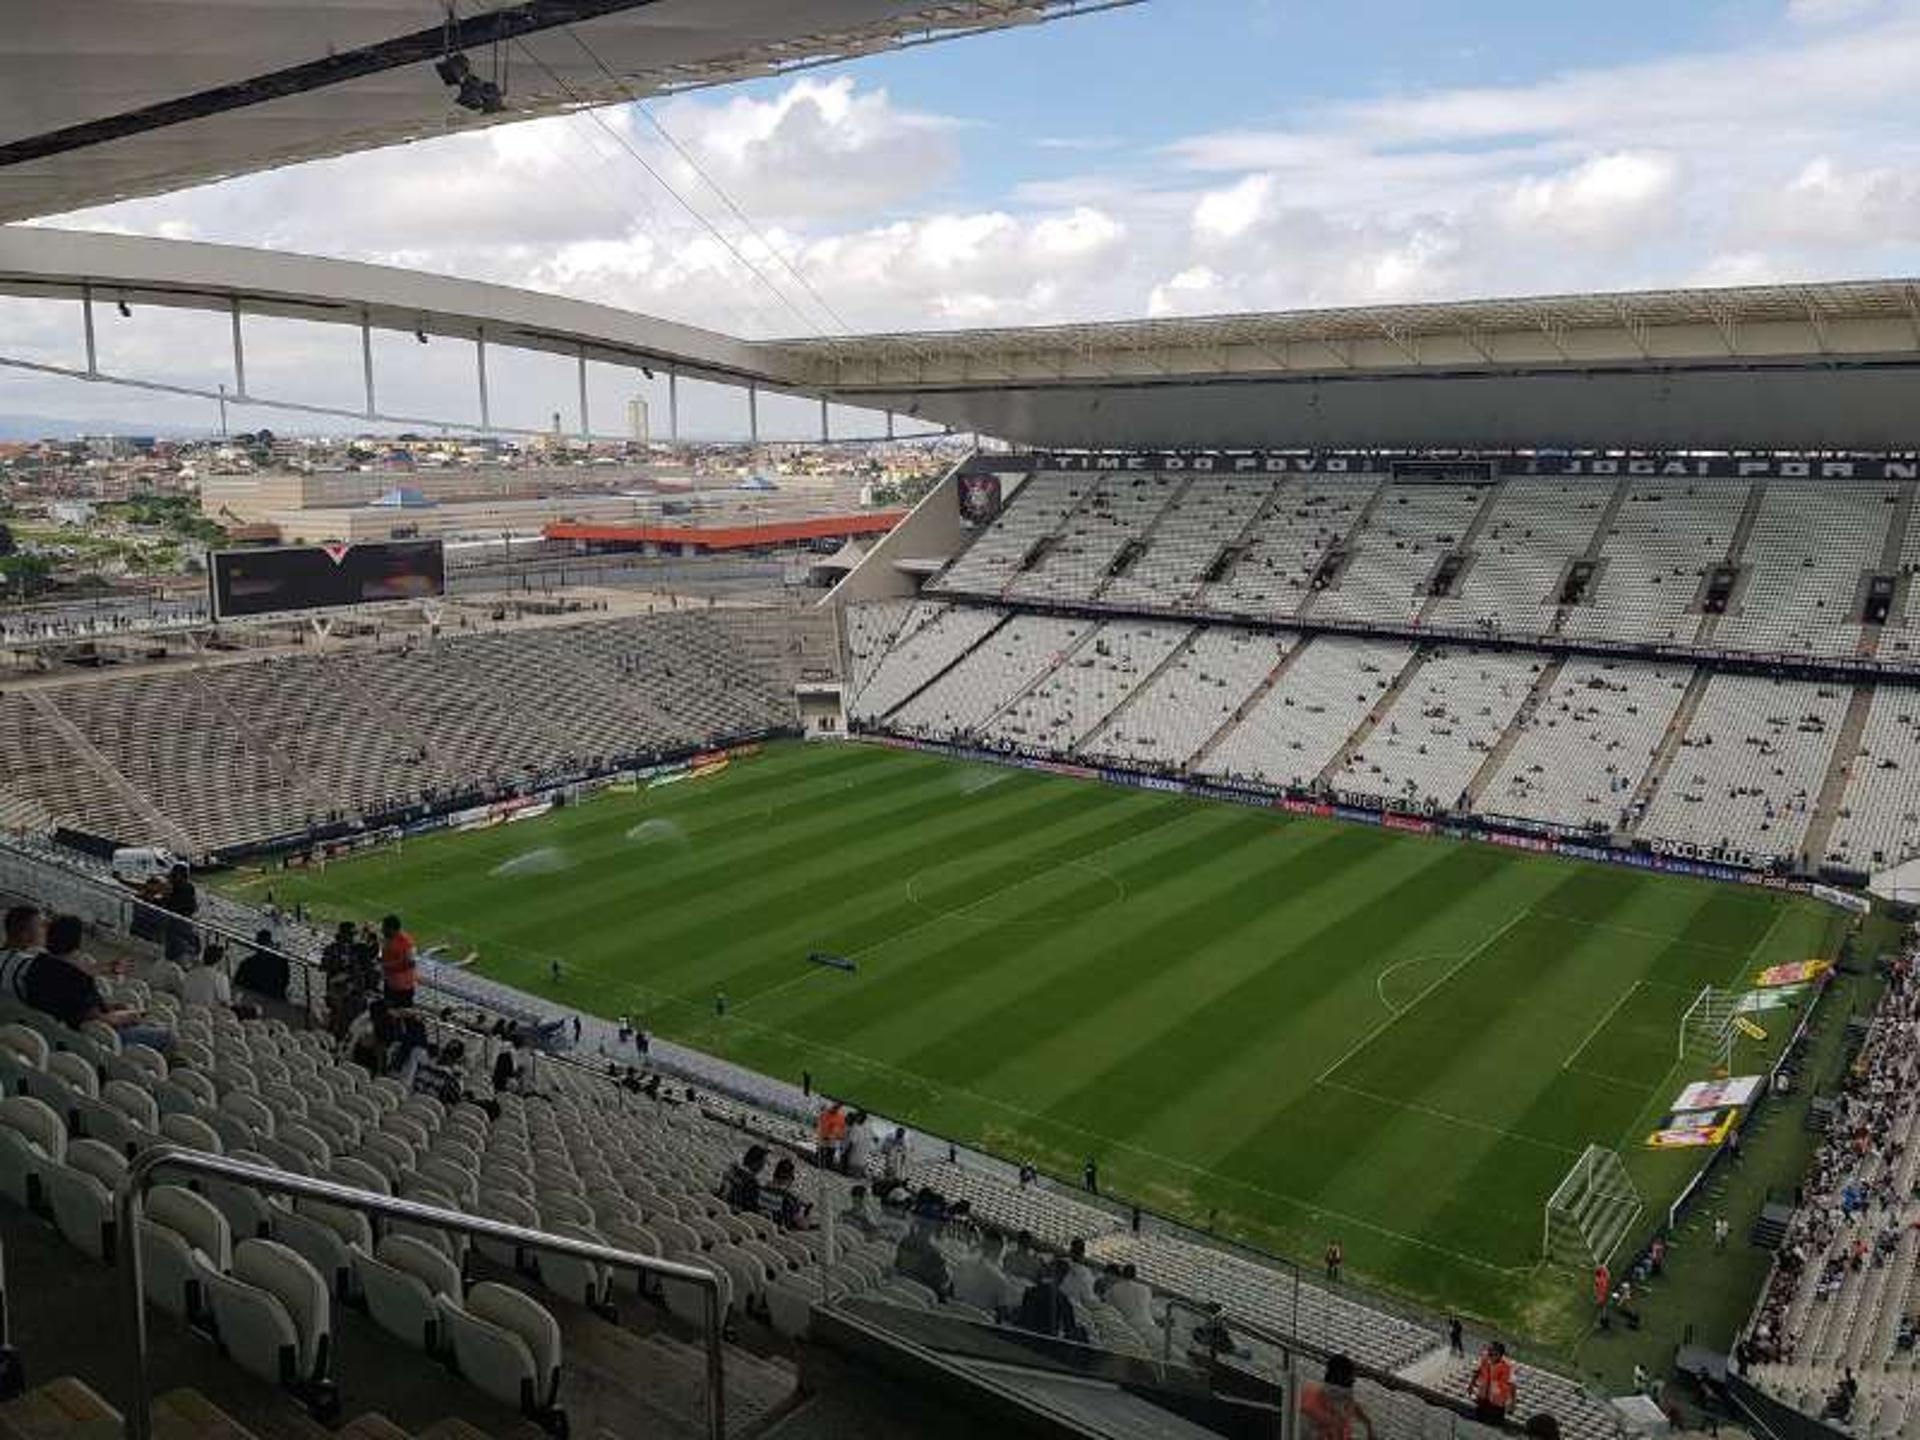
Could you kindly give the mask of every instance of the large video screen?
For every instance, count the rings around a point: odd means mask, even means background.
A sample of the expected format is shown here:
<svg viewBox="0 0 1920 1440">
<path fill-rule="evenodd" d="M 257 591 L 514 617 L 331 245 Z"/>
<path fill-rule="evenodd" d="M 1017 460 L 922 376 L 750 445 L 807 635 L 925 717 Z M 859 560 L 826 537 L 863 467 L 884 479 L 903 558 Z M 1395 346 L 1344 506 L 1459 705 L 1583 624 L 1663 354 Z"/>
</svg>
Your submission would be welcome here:
<svg viewBox="0 0 1920 1440">
<path fill-rule="evenodd" d="M 439 540 L 216 551 L 210 555 L 209 572 L 213 613 L 217 620 L 284 612 L 438 597 L 444 593 L 444 556 Z"/>
</svg>

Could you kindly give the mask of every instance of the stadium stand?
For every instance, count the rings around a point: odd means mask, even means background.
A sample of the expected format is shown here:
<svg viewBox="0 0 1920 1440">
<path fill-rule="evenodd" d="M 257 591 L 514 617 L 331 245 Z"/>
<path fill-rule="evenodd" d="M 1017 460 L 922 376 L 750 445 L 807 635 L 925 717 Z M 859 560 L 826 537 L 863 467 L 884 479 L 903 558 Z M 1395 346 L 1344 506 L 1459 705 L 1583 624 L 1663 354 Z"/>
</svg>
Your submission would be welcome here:
<svg viewBox="0 0 1920 1440">
<path fill-rule="evenodd" d="M 1793 859 L 1813 820 L 1815 803 L 1835 747 L 1851 687 L 1724 673 L 1710 678 L 1673 761 L 1647 809 L 1640 832 L 1699 847 L 1703 852 Z"/>
<path fill-rule="evenodd" d="M 1619 502 L 1598 551 L 1590 599 L 1568 608 L 1559 627 L 1565 635 L 1632 642 L 1690 643 L 1699 635 L 1699 600 L 1709 569 L 1726 562 L 1753 488 L 1745 482 L 1703 480 L 1680 485 L 1634 485 Z"/>
<path fill-rule="evenodd" d="M 1055 668 L 1048 677 L 1005 708 L 981 734 L 984 742 L 1041 753 L 1071 752 L 1102 720 L 1127 700 L 1190 635 L 1190 627 L 1151 622 L 1112 621 L 1100 626 L 1069 660 Z"/>
<path fill-rule="evenodd" d="M 1769 484 L 1740 558 L 1746 581 L 1713 632 L 1713 644 L 1725 648 L 1814 655 L 1852 655 L 1859 650 L 1863 634 L 1860 618 L 1864 576 L 1879 564 L 1900 496 L 1899 487 L 1882 484 L 1795 484 L 1775 481 Z"/>
<path fill-rule="evenodd" d="M 1826 841 L 1826 860 L 1859 871 L 1874 872 L 1905 861 L 1920 851 L 1920 688 L 1884 685 L 1875 688 L 1857 747 L 1844 756 L 1846 774 L 1835 823 Z"/>
<path fill-rule="evenodd" d="M 1303 612 L 1318 620 L 1410 624 L 1417 620 L 1428 599 L 1430 580 L 1446 556 L 1461 545 L 1493 491 L 1488 485 L 1389 484 L 1381 490 L 1365 519 L 1352 534 L 1344 564 Z"/>
<path fill-rule="evenodd" d="M 1194 608 L 1232 616 L 1286 618 L 1298 614 L 1313 592 L 1313 581 L 1325 558 L 1345 541 L 1385 485 L 1381 475 L 1303 477 L 1279 483 L 1237 554 L 1220 556 L 1222 573 L 1199 592 Z"/>
<path fill-rule="evenodd" d="M 900 602 L 848 607 L 851 663 L 868 676 L 851 711 L 855 723 L 905 735 L 1323 795 L 1371 806 L 1472 811 L 1489 818 L 1685 849 L 1743 864 L 1871 873 L 1912 857 L 1915 802 L 1901 777 L 1920 766 L 1906 677 L 1798 676 L 1793 663 L 1920 660 L 1920 545 L 1913 482 L 1515 476 L 1463 480 L 1354 472 L 1267 475 L 1038 470 L 928 587 L 949 601 L 916 605 L 890 648 L 877 638 L 899 623 Z M 1541 646 L 1523 657 L 1464 657 L 1440 636 Z M 1203 624 L 1187 632 L 1089 623 L 1101 612 Z M 1092 634 L 1151 646 L 1138 661 L 1085 649 Z M 1741 654 L 1779 666 L 1765 680 L 1728 667 Z M 1887 604 L 1884 625 L 1866 610 L 1874 587 Z M 1237 628 L 1291 623 L 1307 635 Z M 1696 667 L 1669 651 L 1699 650 Z"/>
<path fill-rule="evenodd" d="M 1222 476 L 1192 483 L 1179 491 L 1161 514 L 1147 550 L 1101 591 L 1101 599 L 1107 604 L 1173 608 L 1185 604 L 1204 581 L 1208 569 L 1226 546 L 1240 537 L 1274 492 L 1276 482 L 1268 477 Z"/>
<path fill-rule="evenodd" d="M 1281 788 L 1311 787 L 1341 754 L 1362 722 L 1377 714 L 1415 655 L 1415 647 L 1405 642 L 1320 635 L 1292 652 L 1279 682 L 1253 703 L 1220 743 L 1193 764 L 1196 773 Z"/>
<path fill-rule="evenodd" d="M 1520 720 L 1509 750 L 1478 801 L 1488 815 L 1607 832 L 1625 826 L 1634 789 L 1651 764 L 1692 677 L 1692 669 L 1628 661 L 1576 659 L 1566 663 L 1539 704 Z"/>
<path fill-rule="evenodd" d="M 1920 1418 L 1912 1403 L 1915 1298 L 1920 1295 L 1920 1236 L 1908 1221 L 1920 1160 L 1913 1095 L 1920 1069 L 1914 1031 L 1920 1018 L 1920 990 L 1914 985 L 1915 942 L 1911 940 L 1892 968 L 1889 988 L 1873 1017 L 1776 1253 L 1775 1264 L 1737 1354 L 1747 1379 L 1788 1404 L 1863 1438 L 1908 1435 Z"/>
<path fill-rule="evenodd" d="M 998 519 L 963 555 L 927 588 L 967 594 L 998 595 L 1023 570 L 1043 557 L 1034 554 L 1035 547 L 1051 538 L 1099 482 L 1100 476 L 1041 471 L 1030 479 L 1011 496 Z"/>
<path fill-rule="evenodd" d="M 903 625 L 892 649 L 872 672 L 869 681 L 855 691 L 848 710 L 854 719 L 878 720 L 892 712 L 938 677 L 1004 620 L 1002 611 L 921 602 Z"/>
<path fill-rule="evenodd" d="M 1090 622 L 1035 615 L 1015 615 L 993 630 L 978 646 L 891 715 L 890 725 L 902 733 L 929 738 L 950 738 L 978 735 L 1005 708 L 1041 677 L 1066 660 L 1096 627 Z"/>
<path fill-rule="evenodd" d="M 1467 788 L 1531 693 L 1545 662 L 1526 653 L 1461 651 L 1429 654 L 1361 745 L 1330 780 L 1334 793 L 1389 803 L 1402 808 L 1444 810 L 1467 809 Z"/>
<path fill-rule="evenodd" d="M 42 815 L 124 843 L 161 843 L 194 856 L 298 839 L 315 829 L 367 822 L 399 808 L 505 791 L 545 778 L 598 772 L 651 757 L 790 728 L 793 698 L 743 647 L 738 614 L 702 611 L 452 636 L 395 649 L 343 649 L 325 656 L 271 654 L 238 662 L 153 668 L 140 674 L 50 683 L 0 696 L 0 732 L 14 739 L 1 762 L 10 802 L 29 822 Z"/>
<path fill-rule="evenodd" d="M 1106 724 L 1082 746 L 1089 756 L 1145 768 L 1172 770 L 1186 765 L 1214 735 L 1221 732 L 1272 675 L 1299 638 L 1285 634 L 1222 627 L 1199 630 L 1184 649 L 1174 652 L 1169 663 L 1109 716 Z"/>
<path fill-rule="evenodd" d="M 1134 551 L 1174 494 L 1178 483 L 1166 475 L 1128 473 L 1105 476 L 1053 537 L 1047 549 L 1013 577 L 1004 591 L 1010 599 L 1090 601 L 1119 566 L 1138 560 Z"/>
<path fill-rule="evenodd" d="M 1425 623 L 1521 634 L 1547 634 L 1552 628 L 1564 575 L 1572 562 L 1586 553 L 1611 493 L 1591 483 L 1549 478 L 1518 478 L 1507 481 L 1489 506 L 1458 583 L 1447 594 L 1436 597 L 1424 617 Z"/>
</svg>

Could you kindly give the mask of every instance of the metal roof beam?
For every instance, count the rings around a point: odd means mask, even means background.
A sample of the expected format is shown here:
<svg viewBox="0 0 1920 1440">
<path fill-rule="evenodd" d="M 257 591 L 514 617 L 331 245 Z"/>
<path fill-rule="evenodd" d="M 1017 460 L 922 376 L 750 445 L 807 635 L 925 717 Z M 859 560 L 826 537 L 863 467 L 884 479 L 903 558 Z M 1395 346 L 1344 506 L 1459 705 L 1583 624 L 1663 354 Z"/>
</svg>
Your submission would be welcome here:
<svg viewBox="0 0 1920 1440">
<path fill-rule="evenodd" d="M 133 110 L 0 145 L 0 168 L 23 164 L 333 86 L 417 64 L 429 63 L 452 51 L 483 49 L 550 29 L 659 3 L 655 0 L 528 0 L 518 5 L 459 18 L 387 40 Z"/>
</svg>

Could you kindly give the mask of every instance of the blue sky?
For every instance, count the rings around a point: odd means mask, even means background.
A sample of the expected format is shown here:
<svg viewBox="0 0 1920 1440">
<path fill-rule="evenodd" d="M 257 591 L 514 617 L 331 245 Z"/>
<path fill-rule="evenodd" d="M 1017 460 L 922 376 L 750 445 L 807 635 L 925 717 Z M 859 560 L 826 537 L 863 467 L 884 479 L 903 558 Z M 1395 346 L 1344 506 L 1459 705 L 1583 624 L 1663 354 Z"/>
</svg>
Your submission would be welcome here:
<svg viewBox="0 0 1920 1440">
<path fill-rule="evenodd" d="M 1619 0 L 1606 4 L 1503 0 L 1151 0 L 1143 5 L 661 102 L 651 110 L 759 229 L 751 232 L 631 107 L 433 140 L 60 218 L 59 222 L 298 249 L 529 285 L 749 334 L 1038 322 L 1513 294 L 1920 273 L 1920 0 Z M 116 341 L 131 369 L 201 352 L 144 316 Z M 99 393 L 0 378 L 0 411 L 119 403 Z M 260 360 L 260 375 L 299 388 L 321 364 L 315 347 L 290 337 Z M 70 327 L 15 318 L 15 349 L 71 343 Z M 646 155 L 667 183 L 650 178 L 620 144 Z"/>
</svg>

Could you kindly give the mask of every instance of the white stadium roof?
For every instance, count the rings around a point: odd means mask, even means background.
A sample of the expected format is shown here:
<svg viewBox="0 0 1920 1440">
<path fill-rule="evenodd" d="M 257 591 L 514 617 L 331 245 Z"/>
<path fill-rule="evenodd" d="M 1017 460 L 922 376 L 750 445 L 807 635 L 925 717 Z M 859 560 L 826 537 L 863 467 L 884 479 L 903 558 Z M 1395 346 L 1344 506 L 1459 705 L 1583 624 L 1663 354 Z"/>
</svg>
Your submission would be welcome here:
<svg viewBox="0 0 1920 1440">
<path fill-rule="evenodd" d="M 1108 7 L 1112 0 L 571 0 L 461 0 L 454 7 L 460 48 L 483 77 L 491 76 L 496 35 L 506 62 L 505 113 L 486 117 L 456 107 L 432 67 L 445 42 L 441 5 L 420 0 L 34 0 L 8 5 L 0 47 L 0 221 L 50 215 L 304 160 L 576 108 L 795 70 L 824 62 Z"/>
<path fill-rule="evenodd" d="M 763 341 L 739 338 L 561 296 L 395 268 L 241 247 L 15 226 L 0 228 L 0 294 L 112 301 L 274 315 L 488 342 L 830 399 L 1044 447 L 1451 447 L 1628 446 L 1683 449 L 1920 450 L 1920 280 L 1544 297 L 1061 326 Z M 4 354 L 0 365 L 105 379 Z"/>
</svg>

